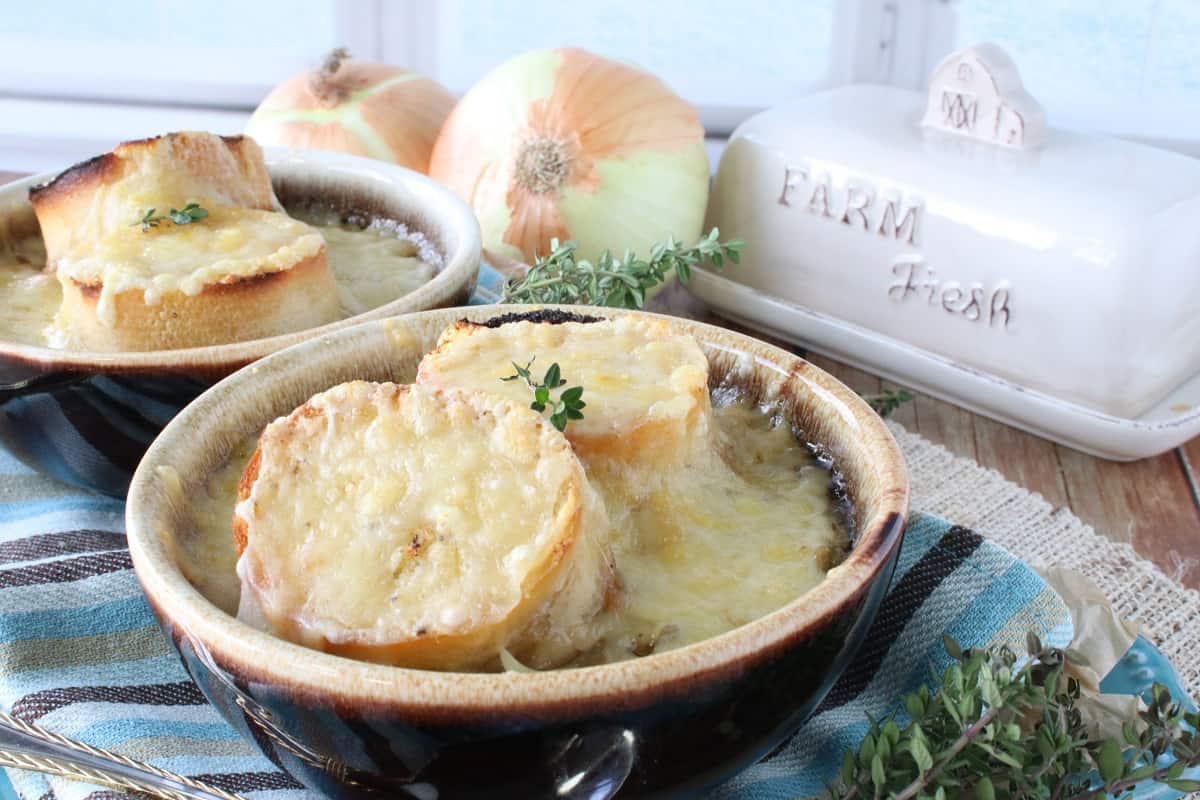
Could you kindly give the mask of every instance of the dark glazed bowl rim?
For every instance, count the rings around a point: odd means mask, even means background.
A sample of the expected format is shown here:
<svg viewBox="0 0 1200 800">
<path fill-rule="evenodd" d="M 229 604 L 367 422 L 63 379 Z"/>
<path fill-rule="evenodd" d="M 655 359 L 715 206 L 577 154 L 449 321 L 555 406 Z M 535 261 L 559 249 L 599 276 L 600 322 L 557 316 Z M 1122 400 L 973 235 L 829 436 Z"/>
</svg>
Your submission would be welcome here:
<svg viewBox="0 0 1200 800">
<path fill-rule="evenodd" d="M 466 298 L 478 277 L 481 249 L 480 228 L 471 209 L 449 190 L 424 175 L 404 167 L 357 156 L 326 151 L 277 148 L 263 148 L 270 177 L 285 180 L 340 179 L 385 193 L 396 193 L 396 206 L 419 212 L 430 225 L 422 233 L 449 246 L 442 248 L 443 264 L 435 276 L 412 291 L 377 308 L 321 326 L 270 337 L 218 345 L 155 351 L 102 352 L 57 349 L 0 340 L 0 359 L 23 364 L 38 372 L 107 373 L 170 373 L 223 375 L 265 356 L 311 338 L 345 329 L 363 322 L 443 306 Z M 23 204 L 28 205 L 28 189 L 56 177 L 62 170 L 32 176 L 0 186 L 0 214 L 12 214 Z"/>
<path fill-rule="evenodd" d="M 758 378 L 774 378 L 784 397 L 801 383 L 806 405 L 816 406 L 826 426 L 836 426 L 847 456 L 838 464 L 860 508 L 857 540 L 851 554 L 814 589 L 780 609 L 736 629 L 695 644 L 629 661 L 547 672 L 486 674 L 432 672 L 360 662 L 304 648 L 245 625 L 216 607 L 189 583 L 173 559 L 173 529 L 179 526 L 189 491 L 171 485 L 178 475 L 207 474 L 236 437 L 231 419 L 241 413 L 261 425 L 274 416 L 255 408 L 281 386 L 347 379 L 334 377 L 355 354 L 374 363 L 388 359 L 387 350 L 423 352 L 431 336 L 458 319 L 481 321 L 506 313 L 531 311 L 530 306 L 480 306 L 429 311 L 364 324 L 278 352 L 218 383 L 176 417 L 151 446 L 133 478 L 127 503 L 126 527 L 134 568 L 152 606 L 171 635 L 186 639 L 239 679 L 280 687 L 311 705 L 370 715 L 402 714 L 411 721 L 468 721 L 498 713 L 530 719 L 563 719 L 651 704 L 656 700 L 734 677 L 790 647 L 801 645 L 836 619 L 853 610 L 876 579 L 887 579 L 889 562 L 901 540 L 908 510 L 908 475 L 899 447 L 884 423 L 855 392 L 797 356 L 744 335 L 702 323 L 641 312 L 587 308 L 586 314 L 607 317 L 638 315 L 664 320 L 673 330 L 694 335 L 707 351 L 737 354 L 738 364 Z"/>
</svg>

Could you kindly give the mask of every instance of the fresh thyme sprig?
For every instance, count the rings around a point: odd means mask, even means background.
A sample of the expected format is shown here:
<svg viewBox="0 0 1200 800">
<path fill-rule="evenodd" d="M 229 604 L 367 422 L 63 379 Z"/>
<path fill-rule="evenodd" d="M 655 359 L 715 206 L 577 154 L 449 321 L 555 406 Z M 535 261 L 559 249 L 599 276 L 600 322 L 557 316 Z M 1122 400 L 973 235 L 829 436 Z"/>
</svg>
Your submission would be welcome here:
<svg viewBox="0 0 1200 800">
<path fill-rule="evenodd" d="M 885 391 L 875 394 L 864 394 L 860 395 L 880 416 L 886 418 L 901 406 L 913 400 L 913 395 L 905 389 L 898 389 Z"/>
<path fill-rule="evenodd" d="M 171 208 L 166 215 L 155 215 L 156 208 L 150 208 L 135 222 L 130 227 L 141 225 L 143 233 L 158 226 L 159 223 L 168 220 L 177 225 L 186 225 L 209 216 L 209 211 L 194 202 L 190 202 L 181 209 Z"/>
<path fill-rule="evenodd" d="M 946 669 L 934 693 L 925 686 L 905 699 L 909 723 L 903 724 L 894 717 L 873 724 L 857 750 L 845 754 L 841 772 L 828 789 L 830 800 L 944 798 L 1082 800 L 1121 794 L 1146 781 L 1161 782 L 1181 792 L 1200 791 L 1200 782 L 1181 777 L 1186 769 L 1200 765 L 1200 713 L 1185 710 L 1162 684 L 1155 684 L 1147 707 L 1124 724 L 1121 738 L 1093 738 L 1076 704 L 1081 692 L 1080 683 L 1067 672 L 1068 663 L 1082 661 L 1073 651 L 1044 647 L 1035 635 L 1028 635 L 1028 659 L 1018 667 L 1018 656 L 1008 648 L 964 651 L 948 636 L 944 643 L 954 662 Z"/>
<path fill-rule="evenodd" d="M 536 382 L 529 371 L 535 358 L 531 358 L 524 368 L 512 361 L 516 373 L 501 379 L 502 381 L 523 380 L 534 392 L 534 399 L 529 408 L 542 413 L 550 406 L 551 410 L 550 420 L 556 429 L 564 431 L 569 421 L 584 419 L 582 410 L 587 404 L 582 400 L 583 388 L 579 386 L 569 388 L 562 391 L 557 400 L 552 399 L 551 391 L 557 389 L 567 382 L 561 378 L 561 371 L 558 363 L 552 363 L 545 374 L 541 383 Z"/>
<path fill-rule="evenodd" d="M 522 277 L 509 280 L 505 286 L 501 302 L 520 303 L 556 303 L 594 305 L 637 309 L 644 307 L 646 291 L 664 281 L 673 270 L 683 283 L 690 279 L 693 268 L 708 261 L 720 270 L 726 261 L 738 264 L 744 243 L 738 240 L 720 243 L 718 229 L 714 228 L 692 247 L 685 247 L 673 238 L 653 246 L 648 260 L 639 259 L 627 249 L 623 258 L 617 259 L 606 249 L 593 264 L 590 260 L 576 258 L 577 245 L 573 242 L 560 243 L 557 239 L 551 240 L 551 252 L 546 256 L 537 256 L 534 264 Z"/>
</svg>

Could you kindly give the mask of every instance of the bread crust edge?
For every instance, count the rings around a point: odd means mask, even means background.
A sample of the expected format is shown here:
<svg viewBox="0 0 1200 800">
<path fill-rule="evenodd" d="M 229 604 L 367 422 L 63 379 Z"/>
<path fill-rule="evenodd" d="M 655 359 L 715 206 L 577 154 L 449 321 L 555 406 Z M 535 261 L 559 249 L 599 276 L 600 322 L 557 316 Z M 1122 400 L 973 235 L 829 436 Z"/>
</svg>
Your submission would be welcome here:
<svg viewBox="0 0 1200 800">
<path fill-rule="evenodd" d="M 216 345 L 268 337 L 327 324 L 343 317 L 336 287 L 325 248 L 285 269 L 208 284 L 195 296 L 176 290 L 169 291 L 154 305 L 146 304 L 142 288 L 121 291 L 112 299 L 119 324 L 109 327 L 99 318 L 98 307 L 102 290 L 101 284 L 85 284 L 66 276 L 58 276 L 64 293 L 59 318 L 73 344 L 99 352 L 161 350 Z"/>
</svg>

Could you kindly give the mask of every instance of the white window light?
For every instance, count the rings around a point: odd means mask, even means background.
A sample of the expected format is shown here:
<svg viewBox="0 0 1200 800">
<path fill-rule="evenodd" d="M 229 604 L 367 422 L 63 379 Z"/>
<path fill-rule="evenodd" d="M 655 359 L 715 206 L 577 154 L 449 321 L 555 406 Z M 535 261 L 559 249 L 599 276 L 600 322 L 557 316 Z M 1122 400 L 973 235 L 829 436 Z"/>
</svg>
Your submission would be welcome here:
<svg viewBox="0 0 1200 800">
<path fill-rule="evenodd" d="M 1047 109 L 1051 124 L 1138 138 L 1200 156 L 1200 4 L 1192 0 L 839 0 L 740 0 L 735 4 L 713 0 L 615 0 L 606 3 L 568 4 L 546 0 L 257 0 L 208 0 L 201 16 L 179 3 L 109 0 L 105 4 L 64 0 L 42 5 L 5 4 L 0 13 L 0 170 L 53 168 L 106 149 L 118 141 L 183 128 L 239 131 L 249 111 L 276 81 L 316 64 L 330 47 L 344 43 L 360 58 L 388 61 L 422 71 L 460 93 L 497 62 L 523 50 L 554 45 L 577 45 L 644 64 L 696 104 L 711 135 L 727 135 L 745 116 L 788 97 L 850 82 L 875 82 L 920 89 L 941 57 L 974 39 L 993 39 L 1013 53 L 1028 87 Z"/>
</svg>

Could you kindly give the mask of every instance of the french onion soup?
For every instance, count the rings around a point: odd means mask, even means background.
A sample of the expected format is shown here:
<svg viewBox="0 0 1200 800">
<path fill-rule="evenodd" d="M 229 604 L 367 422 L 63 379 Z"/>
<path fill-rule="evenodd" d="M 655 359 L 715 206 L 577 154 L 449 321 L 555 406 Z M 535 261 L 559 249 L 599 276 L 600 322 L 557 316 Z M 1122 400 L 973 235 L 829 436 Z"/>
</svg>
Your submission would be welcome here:
<svg viewBox="0 0 1200 800">
<path fill-rule="evenodd" d="M 178 133 L 118 146 L 114 151 L 78 165 L 29 193 L 41 233 L 0 241 L 0 340 L 65 349 L 97 351 L 144 351 L 222 344 L 301 330 L 359 314 L 403 296 L 433 277 L 441 257 L 425 241 L 394 222 L 310 203 L 290 215 L 274 194 L 260 148 L 247 137 L 221 137 L 204 133 Z"/>
<path fill-rule="evenodd" d="M 849 532 L 830 464 L 816 456 L 778 410 L 732 380 L 711 375 L 697 342 L 657 321 L 624 317 L 610 321 L 497 320 L 452 325 L 420 363 L 413 384 L 349 382 L 320 393 L 235 448 L 228 462 L 212 474 L 194 510 L 194 529 L 182 541 L 187 578 L 217 606 L 285 639 L 338 654 L 400 666 L 461 671 L 568 668 L 641 657 L 719 635 L 782 607 L 818 584 L 849 550 Z"/>
</svg>

